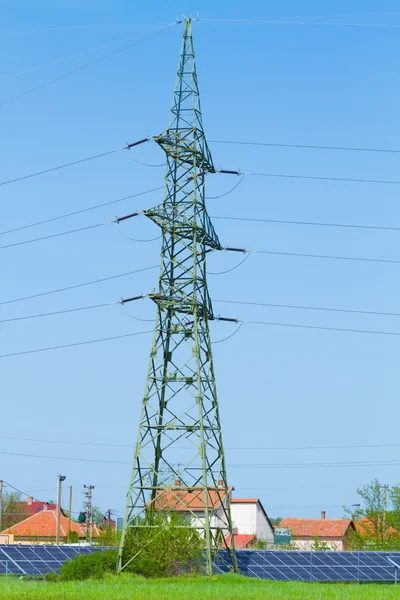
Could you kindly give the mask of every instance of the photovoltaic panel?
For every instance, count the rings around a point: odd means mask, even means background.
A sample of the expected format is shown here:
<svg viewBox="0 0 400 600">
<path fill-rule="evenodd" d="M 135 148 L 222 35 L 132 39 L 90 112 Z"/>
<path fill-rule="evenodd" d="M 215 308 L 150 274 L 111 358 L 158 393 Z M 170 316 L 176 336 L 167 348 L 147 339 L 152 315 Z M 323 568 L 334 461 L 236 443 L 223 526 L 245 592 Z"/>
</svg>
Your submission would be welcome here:
<svg viewBox="0 0 400 600">
<path fill-rule="evenodd" d="M 400 552 L 319 552 L 238 550 L 236 552 L 238 564 L 241 574 L 255 578 L 288 581 L 375 581 L 379 582 L 388 581 L 394 581 L 396 568 L 387 560 L 389 556 L 398 564 L 400 564 Z M 218 558 L 213 562 L 217 572 L 226 572 L 227 568 L 224 564 L 224 551 L 220 551 Z"/>
<path fill-rule="evenodd" d="M 89 554 L 93 552 L 101 552 L 107 549 L 102 547 L 94 546 L 70 546 L 64 545 L 60 546 L 42 545 L 17 545 L 0 545 L 0 575 L 4 574 L 23 575 L 43 575 L 49 572 L 58 572 L 64 562 L 82 554 Z"/>
<path fill-rule="evenodd" d="M 400 552 L 322 552 L 238 550 L 236 554 L 241 575 L 263 579 L 286 581 L 352 581 L 375 582 L 394 581 L 396 568 L 388 560 L 389 556 L 394 562 L 400 565 Z M 86 555 L 95 552 L 101 552 L 109 548 L 94 546 L 83 546 L 17 545 L 0 545 L 0 574 L 27 575 L 43 575 L 49 572 L 58 572 L 64 562 L 82 554 Z M 225 551 L 220 551 L 214 562 L 215 572 L 226 572 Z"/>
</svg>

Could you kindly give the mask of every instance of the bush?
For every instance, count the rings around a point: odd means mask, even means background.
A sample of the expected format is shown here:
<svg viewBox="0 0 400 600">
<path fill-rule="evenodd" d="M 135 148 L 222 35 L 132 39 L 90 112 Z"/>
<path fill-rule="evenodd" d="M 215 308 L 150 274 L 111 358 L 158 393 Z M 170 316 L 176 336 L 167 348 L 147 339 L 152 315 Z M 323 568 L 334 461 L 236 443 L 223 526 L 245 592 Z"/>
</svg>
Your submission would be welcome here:
<svg viewBox="0 0 400 600">
<path fill-rule="evenodd" d="M 62 581 L 72 581 L 89 579 L 102 579 L 106 572 L 115 572 L 118 550 L 108 550 L 104 552 L 94 552 L 88 555 L 84 554 L 76 557 L 73 560 L 64 562 L 60 569 L 60 573 L 58 579 Z M 51 580 L 51 576 L 47 578 Z"/>
<path fill-rule="evenodd" d="M 133 527 L 128 530 L 125 540 L 123 553 L 122 564 L 126 564 L 132 557 L 131 562 L 125 567 L 124 571 L 139 574 L 148 577 L 168 577 L 183 574 L 196 573 L 200 572 L 202 564 L 202 554 L 204 547 L 204 543 L 196 529 L 192 528 L 184 518 L 178 515 L 167 515 L 157 514 L 146 518 L 141 527 Z M 151 527 L 145 527 L 146 520 L 151 521 Z"/>
</svg>

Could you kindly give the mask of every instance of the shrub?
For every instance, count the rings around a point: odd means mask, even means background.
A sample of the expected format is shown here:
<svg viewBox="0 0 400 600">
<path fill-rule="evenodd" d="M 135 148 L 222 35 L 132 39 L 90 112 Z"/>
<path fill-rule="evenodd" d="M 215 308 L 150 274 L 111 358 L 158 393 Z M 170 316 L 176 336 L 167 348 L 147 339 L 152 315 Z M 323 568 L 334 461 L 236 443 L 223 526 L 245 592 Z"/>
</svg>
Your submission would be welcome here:
<svg viewBox="0 0 400 600">
<path fill-rule="evenodd" d="M 141 526 L 129 528 L 125 540 L 122 561 L 124 565 L 131 559 L 130 563 L 125 567 L 124 571 L 143 575 L 147 577 L 166 577 L 178 575 L 185 573 L 196 573 L 201 570 L 202 558 L 204 543 L 196 529 L 192 528 L 184 518 L 178 515 L 168 515 L 159 514 L 147 516 Z M 143 527 L 151 521 L 151 527 Z"/>
<path fill-rule="evenodd" d="M 67 581 L 91 579 L 102 579 L 105 573 L 115 571 L 118 551 L 116 550 L 109 550 L 104 552 L 94 552 L 88 555 L 84 554 L 76 557 L 73 560 L 64 562 L 60 569 L 59 580 L 63 581 Z"/>
</svg>

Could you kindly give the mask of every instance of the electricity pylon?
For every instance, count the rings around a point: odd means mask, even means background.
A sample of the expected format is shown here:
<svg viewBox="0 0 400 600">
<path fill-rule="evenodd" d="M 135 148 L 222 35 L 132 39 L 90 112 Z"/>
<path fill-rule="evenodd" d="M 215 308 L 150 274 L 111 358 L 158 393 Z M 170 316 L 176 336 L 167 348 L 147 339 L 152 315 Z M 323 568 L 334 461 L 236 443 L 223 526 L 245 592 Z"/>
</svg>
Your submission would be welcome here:
<svg viewBox="0 0 400 600">
<path fill-rule="evenodd" d="M 205 179 L 207 174 L 215 172 L 210 152 L 204 135 L 190 19 L 185 19 L 183 38 L 168 130 L 154 138 L 166 155 L 165 197 L 163 203 L 144 213 L 162 229 L 161 267 L 158 287 L 150 296 L 157 306 L 157 316 L 128 496 L 118 562 L 118 570 L 125 568 L 123 549 L 129 527 L 151 527 L 150 515 L 160 509 L 164 513 L 182 511 L 186 514 L 188 527 L 195 526 L 204 538 L 207 574 L 213 573 L 212 555 L 221 548 L 226 549 L 228 565 L 236 571 L 229 497 L 208 322 L 214 318 L 207 286 L 206 259 L 208 251 L 222 248 L 205 208 Z"/>
</svg>

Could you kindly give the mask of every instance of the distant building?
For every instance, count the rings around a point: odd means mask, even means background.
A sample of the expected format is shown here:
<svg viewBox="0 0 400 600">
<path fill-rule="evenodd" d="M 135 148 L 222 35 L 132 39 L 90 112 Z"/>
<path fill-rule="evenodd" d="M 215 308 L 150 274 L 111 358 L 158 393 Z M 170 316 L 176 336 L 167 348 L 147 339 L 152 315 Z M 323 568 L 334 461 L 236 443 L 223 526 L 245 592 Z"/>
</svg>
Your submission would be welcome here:
<svg viewBox="0 0 400 600">
<path fill-rule="evenodd" d="M 33 500 L 33 497 L 28 497 L 27 502 L 16 502 L 16 506 L 24 510 L 31 515 L 35 514 L 44 510 L 52 511 L 56 510 L 56 504 L 54 503 L 45 502 Z"/>
<path fill-rule="evenodd" d="M 234 530 L 234 534 L 235 548 L 246 547 L 256 540 L 263 541 L 272 546 L 274 543 L 274 528 L 261 502 L 258 498 L 231 498 L 231 508 L 232 522 Z M 252 538 L 246 541 L 246 538 L 240 536 L 252 536 Z"/>
<path fill-rule="evenodd" d="M 44 543 L 54 542 L 56 538 L 57 514 L 57 510 L 49 510 L 45 509 L 35 513 L 29 517 L 1 532 L 0 538 L 7 535 L 13 536 L 13 541 L 21 543 Z M 64 542 L 68 534 L 68 520 L 62 513 L 60 516 L 60 538 Z M 71 521 L 70 528 L 71 532 L 77 532 L 79 539 L 85 539 L 86 535 L 86 526 L 75 523 Z M 99 533 L 97 526 L 93 524 L 92 533 L 93 537 L 97 537 Z"/>
<path fill-rule="evenodd" d="M 233 499 L 232 495 L 233 487 L 228 490 L 233 525 L 235 546 L 240 547 L 246 547 L 254 543 L 256 539 L 265 541 L 272 545 L 274 541 L 274 532 L 273 527 L 259 499 L 255 498 Z M 161 511 L 166 508 L 180 514 L 191 521 L 192 526 L 200 530 L 203 528 L 205 520 L 204 501 L 204 491 L 189 492 L 184 489 L 179 490 L 180 481 L 176 479 L 174 491 L 160 491 L 157 495 L 155 505 L 156 509 Z M 227 498 L 223 489 L 218 491 L 210 490 L 208 494 L 208 509 L 214 513 L 210 520 L 211 527 L 222 527 L 225 506 Z M 223 482 L 218 482 L 221 487 Z"/>
<path fill-rule="evenodd" d="M 346 550 L 351 532 L 355 531 L 355 525 L 351 519 L 326 519 L 325 515 L 325 511 L 321 511 L 321 519 L 307 519 L 285 518 L 281 520 L 280 527 L 290 529 L 291 537 L 291 543 L 299 550 L 309 550 L 317 548 L 323 548 L 338 551 Z"/>
</svg>

